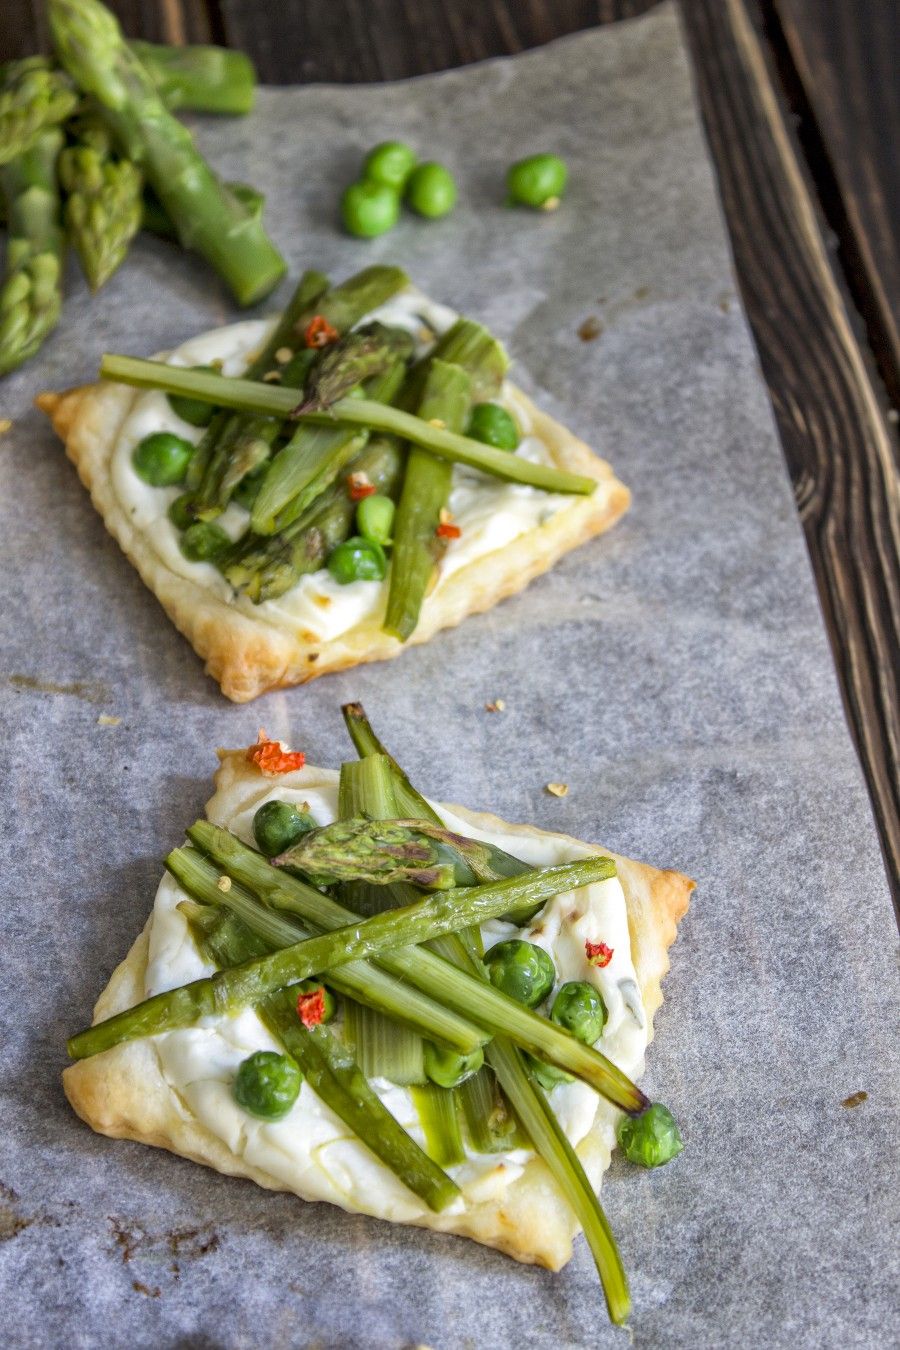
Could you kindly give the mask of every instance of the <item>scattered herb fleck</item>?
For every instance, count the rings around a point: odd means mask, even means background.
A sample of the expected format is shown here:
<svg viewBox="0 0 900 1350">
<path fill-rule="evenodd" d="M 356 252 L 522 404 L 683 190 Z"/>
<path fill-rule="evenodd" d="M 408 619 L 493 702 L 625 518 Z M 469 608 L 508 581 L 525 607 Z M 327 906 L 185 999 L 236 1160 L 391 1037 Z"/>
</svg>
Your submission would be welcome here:
<svg viewBox="0 0 900 1350">
<path fill-rule="evenodd" d="M 317 349 L 330 345 L 338 340 L 339 332 L 321 315 L 315 315 L 304 330 L 304 340 L 307 347 Z"/>
<path fill-rule="evenodd" d="M 556 797 L 562 798 L 568 794 L 569 788 L 567 784 L 563 782 L 550 782 L 545 785 L 545 790 L 550 794 Z"/>
<path fill-rule="evenodd" d="M 594 340 L 602 334 L 603 330 L 603 326 L 599 319 L 595 316 L 588 316 L 580 325 L 577 330 L 578 337 L 584 342 L 589 342 Z"/>
<path fill-rule="evenodd" d="M 594 943 L 586 939 L 584 945 L 586 954 L 589 964 L 597 968 L 605 968 L 611 961 L 613 954 L 613 949 L 603 942 Z"/>
<path fill-rule="evenodd" d="M 868 1097 L 868 1093 L 862 1089 L 845 1098 L 841 1103 L 844 1108 L 854 1108 L 866 1101 Z"/>
</svg>

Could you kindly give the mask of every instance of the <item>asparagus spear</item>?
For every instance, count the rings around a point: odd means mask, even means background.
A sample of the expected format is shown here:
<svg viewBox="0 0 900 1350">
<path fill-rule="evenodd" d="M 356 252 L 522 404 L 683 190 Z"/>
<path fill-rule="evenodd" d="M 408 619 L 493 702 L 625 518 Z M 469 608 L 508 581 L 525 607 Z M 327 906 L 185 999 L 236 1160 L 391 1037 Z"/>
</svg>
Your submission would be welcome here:
<svg viewBox="0 0 900 1350">
<path fill-rule="evenodd" d="M 145 188 L 142 203 L 142 229 L 171 241 L 177 241 L 177 232 L 158 197 L 149 188 Z M 242 203 L 250 213 L 261 219 L 265 201 L 263 194 L 250 185 L 239 182 L 226 182 L 223 187 Z"/>
<path fill-rule="evenodd" d="M 646 1096 L 600 1053 L 576 1040 L 566 1031 L 506 996 L 489 983 L 482 983 L 483 970 L 478 969 L 478 978 L 423 947 L 382 952 L 376 963 L 494 1035 L 507 1035 L 528 1052 L 578 1076 L 628 1112 L 647 1104 Z M 360 922 L 360 915 L 328 896 L 278 869 L 228 832 L 206 821 L 199 821 L 187 831 L 189 839 L 224 872 L 273 907 L 295 913 L 318 928 L 333 930 Z M 444 892 L 437 903 L 462 891 Z"/>
<path fill-rule="evenodd" d="M 601 1205 L 574 1149 L 560 1126 L 553 1111 L 525 1063 L 521 1051 L 506 1036 L 496 1036 L 484 1051 L 487 1061 L 526 1132 L 582 1226 L 595 1261 L 612 1321 L 624 1324 L 630 1308 L 627 1281 L 614 1238 Z M 386 758 L 392 769 L 394 793 L 404 807 L 440 823 L 440 819 L 412 785 L 399 765 L 385 753 L 359 703 L 344 706 L 344 719 L 359 754 Z M 483 965 L 471 949 L 461 953 L 449 937 L 441 940 L 441 949 L 464 969 L 484 981 L 487 977 Z M 477 1099 L 480 1086 L 472 1080 L 461 1089 L 464 1107 Z"/>
<path fill-rule="evenodd" d="M 438 531 L 442 512 L 449 502 L 452 480 L 452 464 L 414 446 L 408 455 L 402 491 L 394 525 L 394 546 L 384 630 L 405 642 L 416 628 L 423 599 L 447 544 Z M 474 399 L 493 396 L 498 392 L 508 361 L 502 347 L 481 325 L 462 319 L 439 342 L 436 353 L 424 365 L 416 410 L 420 418 L 458 432 L 464 431 Z"/>
<path fill-rule="evenodd" d="M 170 46 L 132 39 L 128 46 L 150 74 L 160 96 L 169 110 L 241 115 L 251 112 L 255 99 L 256 76 L 252 61 L 241 51 L 209 45 Z"/>
<path fill-rule="evenodd" d="M 338 992 L 363 1001 L 389 1016 L 398 1018 L 424 1034 L 464 1053 L 471 1052 L 487 1040 L 485 1033 L 463 1018 L 365 961 L 351 961 L 329 973 L 328 982 Z M 223 906 L 244 923 L 265 945 L 266 951 L 284 949 L 310 937 L 311 931 L 263 905 L 238 882 L 225 893 L 218 886 L 222 874 L 197 849 L 174 849 L 165 860 L 167 869 L 190 896 L 208 905 Z"/>
<path fill-rule="evenodd" d="M 68 76 L 45 58 L 37 56 L 9 62 L 0 69 L 0 164 L 8 163 L 28 150 L 40 130 L 64 122 L 75 109 L 79 98 Z"/>
<path fill-rule="evenodd" d="M 58 321 L 62 297 L 61 291 L 64 238 L 60 222 L 60 201 L 55 170 L 64 135 L 58 127 L 48 127 L 38 133 L 27 150 L 0 167 L 0 190 L 6 202 L 8 233 L 5 279 L 0 287 L 0 375 L 13 369 L 33 355 Z"/>
<path fill-rule="evenodd" d="M 75 123 L 71 130 L 75 141 L 60 152 L 58 177 L 65 192 L 64 217 L 67 228 L 92 291 L 98 290 L 121 264 L 141 223 L 142 175 L 134 163 L 115 154 L 108 129 L 98 118 L 88 115 Z"/>
<path fill-rule="evenodd" d="M 316 425 L 331 425 L 338 422 L 395 435 L 452 462 L 461 463 L 504 480 L 526 484 L 552 492 L 589 495 L 596 489 L 597 480 L 531 461 L 433 425 L 398 408 L 355 397 L 339 400 L 327 412 L 298 414 L 298 421 Z M 101 361 L 101 376 L 139 388 L 153 388 L 186 395 L 242 411 L 268 413 L 286 418 L 303 398 L 303 391 L 252 382 L 125 356 L 106 354 Z"/>
<path fill-rule="evenodd" d="M 528 908 L 561 892 L 589 885 L 608 876 L 609 860 L 591 858 L 473 888 L 461 888 L 427 896 L 412 904 L 374 916 L 363 922 L 317 936 L 223 972 L 156 995 L 77 1034 L 69 1042 L 69 1054 L 77 1060 L 122 1042 L 194 1024 L 203 1016 L 235 1012 L 288 985 L 352 960 L 368 958 L 496 917 L 511 910 Z M 643 1093 L 635 1101 L 633 1085 L 617 1094 L 631 1111 L 643 1103 Z"/>
<path fill-rule="evenodd" d="M 325 1026 L 304 1027 L 297 1017 L 290 994 L 283 990 L 265 999 L 256 1009 L 260 1018 L 298 1064 L 313 1091 L 397 1177 L 432 1209 L 439 1212 L 460 1195 L 458 1186 L 430 1159 L 401 1127 L 370 1086 L 345 1045 Z M 188 910 L 188 920 L 201 952 L 220 968 L 229 968 L 260 954 L 260 946 L 238 920 L 216 916 L 212 925 L 197 907 Z"/>
<path fill-rule="evenodd" d="M 294 586 L 301 576 L 322 568 L 330 552 L 351 533 L 356 507 L 343 481 L 337 481 L 318 498 L 304 516 L 275 536 L 261 537 L 252 534 L 240 542 L 222 564 L 222 569 L 229 582 L 256 603 L 276 598 Z M 379 493 L 391 496 L 395 492 L 400 472 L 400 451 L 394 438 L 373 437 L 346 466 L 347 474 L 362 473 Z"/>
<path fill-rule="evenodd" d="M 368 435 L 341 425 L 334 427 L 300 427 L 276 456 L 266 474 L 252 510 L 251 527 L 258 534 L 277 533 L 299 520 L 361 450 Z M 361 388 L 367 399 L 388 403 L 398 393 L 406 372 L 406 358 L 411 342 L 404 332 L 402 344 L 394 340 L 384 346 L 382 359 L 387 362 L 383 370 L 365 381 Z"/>
<path fill-rule="evenodd" d="M 320 318 L 327 327 L 339 335 L 348 331 L 367 313 L 381 304 L 409 282 L 406 274 L 396 267 L 372 266 L 353 276 L 339 286 L 329 289 L 322 274 L 309 272 L 304 275 L 268 342 L 246 373 L 246 380 L 260 380 L 273 370 L 280 370 L 278 356 L 306 351 L 315 356 L 315 336 L 308 330 L 315 319 Z M 240 425 L 240 419 L 232 416 L 216 427 L 217 418 L 211 425 L 192 461 L 187 487 L 198 490 L 194 510 L 201 520 L 213 518 L 227 505 L 228 498 L 222 486 L 228 477 L 230 446 Z"/>
<path fill-rule="evenodd" d="M 227 191 L 195 147 L 189 131 L 169 113 L 158 94 L 152 77 L 126 44 L 116 18 L 97 0 L 48 0 L 51 35 L 60 60 L 82 91 L 94 96 L 103 117 L 129 158 L 141 167 L 175 225 L 182 245 L 200 252 L 228 284 L 240 305 L 251 305 L 269 293 L 286 270 L 284 261 L 258 221 Z"/>
</svg>

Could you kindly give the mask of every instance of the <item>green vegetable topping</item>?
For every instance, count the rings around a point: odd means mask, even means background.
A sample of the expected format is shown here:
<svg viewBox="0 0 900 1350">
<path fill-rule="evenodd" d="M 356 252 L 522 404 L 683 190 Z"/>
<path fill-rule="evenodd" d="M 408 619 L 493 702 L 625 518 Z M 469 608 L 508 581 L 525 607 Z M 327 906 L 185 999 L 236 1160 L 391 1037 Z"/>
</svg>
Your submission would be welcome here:
<svg viewBox="0 0 900 1350">
<path fill-rule="evenodd" d="M 322 994 L 322 1010 L 317 1022 L 326 1023 L 333 1021 L 336 1011 L 336 1000 L 331 990 L 318 979 L 306 979 L 291 987 L 291 993 L 297 997 Z"/>
<path fill-rule="evenodd" d="M 573 1081 L 573 1076 L 565 1071 L 536 1059 L 532 1056 L 528 1056 L 529 1067 L 533 1075 L 545 1092 L 549 1092 L 556 1086 L 561 1083 Z"/>
<path fill-rule="evenodd" d="M 554 154 L 537 154 L 525 158 L 513 164 L 508 171 L 506 181 L 509 203 L 536 208 L 545 208 L 559 199 L 565 190 L 568 172 L 565 162 Z"/>
<path fill-rule="evenodd" d="M 378 494 L 374 494 L 362 499 L 357 507 L 356 518 L 358 531 L 363 537 L 380 545 L 390 544 L 392 527 L 395 513 L 395 506 L 391 498 Z"/>
<path fill-rule="evenodd" d="M 552 1004 L 551 1019 L 570 1032 L 583 1043 L 593 1045 L 601 1036 L 607 1017 L 607 1010 L 601 994 L 595 987 L 585 981 L 570 981 L 561 986 Z"/>
<path fill-rule="evenodd" d="M 194 522 L 194 517 L 190 509 L 195 495 L 189 491 L 180 495 L 171 502 L 167 512 L 168 520 L 180 531 L 187 530 Z"/>
<path fill-rule="evenodd" d="M 272 1051 L 258 1051 L 241 1061 L 234 1083 L 234 1096 L 239 1105 L 252 1114 L 265 1120 L 277 1120 L 283 1118 L 290 1110 L 299 1095 L 302 1079 L 300 1070 L 295 1062 L 286 1056 Z"/>
<path fill-rule="evenodd" d="M 433 219 L 446 215 L 453 209 L 457 198 L 457 189 L 453 177 L 445 167 L 435 162 L 429 162 L 419 165 L 410 175 L 406 187 L 405 198 L 409 206 L 420 215 Z"/>
<path fill-rule="evenodd" d="M 188 527 L 184 532 L 180 541 L 181 550 L 186 559 L 193 562 L 216 562 L 231 545 L 231 540 L 225 531 L 215 523 L 198 521 Z"/>
<path fill-rule="evenodd" d="M 274 857 L 282 853 L 296 843 L 303 834 L 317 827 L 317 823 L 309 812 L 300 809 L 292 803 L 271 799 L 258 808 L 253 819 L 253 832 L 255 841 L 261 852 L 268 857 Z"/>
<path fill-rule="evenodd" d="M 520 442 L 520 432 L 517 424 L 509 412 L 498 404 L 491 402 L 481 402 L 473 407 L 466 435 L 473 439 L 502 450 L 516 451 Z"/>
<path fill-rule="evenodd" d="M 385 141 L 375 146 L 367 155 L 363 164 L 362 175 L 363 179 L 390 187 L 398 192 L 402 191 L 416 164 L 417 156 L 410 146 L 398 141 Z"/>
<path fill-rule="evenodd" d="M 168 400 L 173 411 L 183 420 L 196 427 L 204 427 L 208 425 L 215 411 L 214 406 L 209 403 L 183 395 L 168 394 Z M 217 367 L 206 365 L 200 365 L 192 368 L 199 371 L 216 374 L 221 373 Z"/>
<path fill-rule="evenodd" d="M 669 1110 L 660 1103 L 653 1103 L 636 1117 L 626 1116 L 621 1119 L 617 1128 L 618 1141 L 629 1162 L 649 1168 L 661 1166 L 677 1156 L 683 1149 L 684 1145 L 677 1123 Z"/>
<path fill-rule="evenodd" d="M 362 238 L 374 238 L 392 229 L 399 219 L 400 199 L 396 190 L 382 183 L 369 181 L 353 183 L 345 190 L 341 203 L 342 218 L 346 229 L 352 235 Z"/>
<path fill-rule="evenodd" d="M 462 1054 L 426 1040 L 424 1048 L 424 1058 L 425 1072 L 430 1080 L 440 1086 L 447 1088 L 455 1087 L 467 1080 L 480 1070 L 484 1062 L 483 1048 L 479 1047 L 468 1054 Z"/>
<path fill-rule="evenodd" d="M 267 460 L 259 470 L 244 477 L 235 489 L 232 495 L 232 500 L 246 510 L 251 511 L 262 486 L 268 466 Z"/>
<path fill-rule="evenodd" d="M 555 980 L 555 969 L 551 958 L 542 948 L 521 939 L 510 939 L 494 945 L 486 954 L 484 959 L 491 982 L 506 995 L 532 1008 L 540 1004 L 550 992 Z"/>
<path fill-rule="evenodd" d="M 183 480 L 195 448 L 190 442 L 170 432 L 156 432 L 143 438 L 133 452 L 132 463 L 139 477 L 151 486 L 161 487 L 176 485 Z"/>
<path fill-rule="evenodd" d="M 370 539 L 354 536 L 336 546 L 328 557 L 327 566 L 332 577 L 340 584 L 348 584 L 357 580 L 382 580 L 386 573 L 387 564 L 384 552 L 380 544 Z"/>
</svg>

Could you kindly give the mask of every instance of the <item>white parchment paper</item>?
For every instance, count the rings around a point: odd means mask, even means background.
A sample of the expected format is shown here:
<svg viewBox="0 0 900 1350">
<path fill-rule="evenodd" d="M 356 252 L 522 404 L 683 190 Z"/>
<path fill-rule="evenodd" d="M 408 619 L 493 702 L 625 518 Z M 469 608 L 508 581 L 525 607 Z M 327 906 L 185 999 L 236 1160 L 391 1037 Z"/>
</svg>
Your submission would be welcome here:
<svg viewBox="0 0 900 1350">
<path fill-rule="evenodd" d="M 31 399 L 36 390 L 92 378 L 104 349 L 146 354 L 235 316 L 214 278 L 168 245 L 147 240 L 97 300 L 73 277 L 61 327 L 37 360 L 0 386 L 0 413 L 16 423 L 0 442 L 3 750 L 7 759 L 0 918 L 4 1071 L 0 1080 L 0 1295 L 5 1343 L 12 1346 L 404 1348 L 552 1350 L 626 1344 L 609 1326 L 585 1244 L 561 1276 L 523 1267 L 467 1242 L 397 1228 L 266 1192 L 145 1147 L 96 1138 L 69 1111 L 60 1087 L 65 1035 L 88 1021 L 93 1000 L 146 918 L 165 854 L 207 800 L 215 746 L 248 743 L 261 725 L 330 765 L 347 755 L 338 704 L 358 697 L 410 773 L 429 793 L 563 830 L 695 875 L 700 885 L 676 946 L 646 1080 L 683 1123 L 685 1154 L 656 1175 L 614 1164 L 602 1192 L 632 1280 L 636 1346 L 886 1347 L 897 1324 L 896 935 L 867 797 L 847 733 L 800 530 L 750 336 L 741 311 L 676 15 L 667 5 L 645 18 L 485 65 L 388 87 L 264 89 L 252 118 L 201 124 L 198 137 L 226 177 L 252 180 L 266 192 L 272 229 L 296 271 L 312 264 L 340 276 L 377 259 L 403 262 L 420 286 L 497 329 L 516 359 L 516 379 L 613 462 L 634 493 L 634 510 L 612 534 L 572 555 L 522 596 L 388 665 L 369 666 L 239 708 L 227 704 L 109 537 Z M 407 215 L 395 233 L 367 245 L 336 229 L 337 198 L 369 145 L 386 136 L 406 138 L 456 172 L 461 204 L 448 220 L 426 225 Z M 504 167 L 515 157 L 543 148 L 568 158 L 572 185 L 556 214 L 509 212 L 502 205 Z M 542 791 L 549 780 L 570 784 L 564 800 Z M 602 330 L 592 342 L 577 335 L 590 316 Z M 869 1098 L 853 1110 L 840 1103 L 858 1089 Z"/>
</svg>

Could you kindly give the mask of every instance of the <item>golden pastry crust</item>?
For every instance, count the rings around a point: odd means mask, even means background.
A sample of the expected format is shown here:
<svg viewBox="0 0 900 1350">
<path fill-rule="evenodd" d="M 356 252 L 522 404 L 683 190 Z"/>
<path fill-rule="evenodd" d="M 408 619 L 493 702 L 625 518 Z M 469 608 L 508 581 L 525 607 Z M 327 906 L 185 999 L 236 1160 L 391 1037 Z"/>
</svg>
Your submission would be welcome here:
<svg viewBox="0 0 900 1350">
<path fill-rule="evenodd" d="M 63 1074 L 64 1089 L 75 1111 L 96 1131 L 113 1137 L 131 1139 L 161 1147 L 229 1174 L 244 1176 L 269 1189 L 286 1189 L 279 1181 L 235 1155 L 194 1117 L 165 1079 L 152 1041 L 130 1042 L 68 1067 Z M 578 1225 L 542 1161 L 535 1157 L 498 1198 L 470 1204 L 458 1215 L 424 1213 L 416 1224 L 472 1238 L 518 1259 L 557 1270 L 569 1260 Z M 674 871 L 663 871 L 528 825 L 511 825 L 491 815 L 454 806 L 447 808 L 474 828 L 512 835 L 561 839 L 616 859 L 627 905 L 633 959 L 652 1033 L 653 1016 L 662 1002 L 661 980 L 669 967 L 668 950 L 676 935 L 676 926 L 686 911 L 694 882 Z M 113 975 L 93 1010 L 95 1023 L 143 999 L 150 922 Z M 207 808 L 210 819 L 222 821 L 221 796 L 245 791 L 248 804 L 260 795 L 261 779 L 242 751 L 223 752 L 214 795 Z M 595 1189 L 610 1161 L 610 1127 L 619 1112 L 601 1100 L 595 1124 L 576 1149 Z"/>
<path fill-rule="evenodd" d="M 205 668 L 232 701 L 245 702 L 268 690 L 300 684 L 323 674 L 399 655 L 406 645 L 424 643 L 438 632 L 515 594 L 555 564 L 562 555 L 611 527 L 629 507 L 630 495 L 608 465 L 562 425 L 539 410 L 521 391 L 511 390 L 511 396 L 558 467 L 596 479 L 599 485 L 592 497 L 573 497 L 543 524 L 453 573 L 426 598 L 416 630 L 406 644 L 382 632 L 383 608 L 340 636 L 325 641 L 309 634 L 287 632 L 261 614 L 225 600 L 205 586 L 171 570 L 127 516 L 113 489 L 111 462 L 119 433 L 138 392 L 121 385 L 99 383 L 64 392 L 39 394 L 35 403 L 49 416 L 105 524 L 175 624 L 206 663 Z"/>
</svg>

